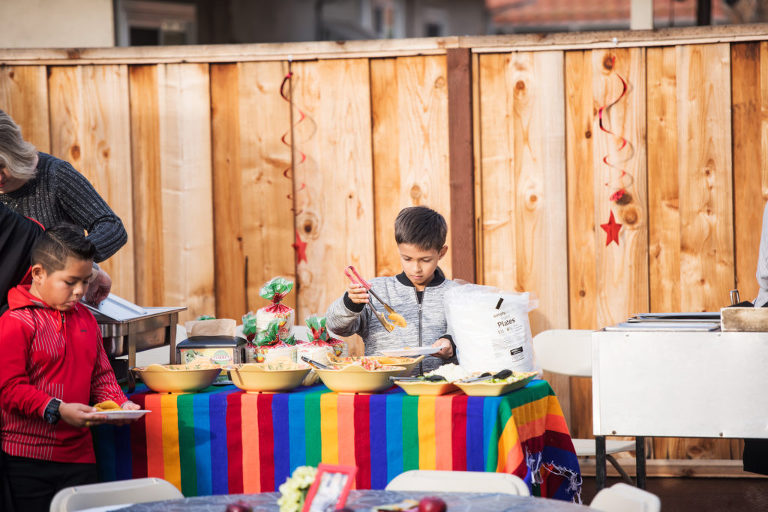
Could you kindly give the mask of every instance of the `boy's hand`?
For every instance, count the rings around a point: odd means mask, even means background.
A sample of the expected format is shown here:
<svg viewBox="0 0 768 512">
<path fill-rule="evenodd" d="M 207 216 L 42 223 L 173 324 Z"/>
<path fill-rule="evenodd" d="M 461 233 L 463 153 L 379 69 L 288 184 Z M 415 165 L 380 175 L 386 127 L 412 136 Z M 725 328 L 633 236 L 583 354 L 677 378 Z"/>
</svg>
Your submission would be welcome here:
<svg viewBox="0 0 768 512">
<path fill-rule="evenodd" d="M 122 404 L 121 408 L 124 410 L 140 410 L 141 408 L 139 405 L 129 400 L 128 400 Z"/>
<path fill-rule="evenodd" d="M 363 286 L 359 284 L 350 284 L 347 289 L 348 296 L 353 303 L 360 304 L 364 304 L 369 302 L 369 298 L 367 290 Z"/>
<path fill-rule="evenodd" d="M 107 421 L 105 416 L 95 413 L 96 409 L 88 405 L 77 403 L 64 403 L 62 402 L 59 407 L 59 412 L 63 421 L 72 426 L 80 428 L 83 427 L 88 427 L 104 423 Z"/>
<path fill-rule="evenodd" d="M 433 355 L 442 359 L 447 360 L 453 357 L 453 348 L 451 342 L 446 338 L 440 338 L 431 346 L 436 348 L 440 347 L 440 351 Z"/>
<path fill-rule="evenodd" d="M 124 410 L 140 410 L 141 408 L 139 405 L 129 400 L 128 400 L 122 404 L 121 409 Z M 135 418 L 133 419 L 128 419 L 112 420 L 108 423 L 115 425 L 120 426 L 128 424 L 134 422 Z"/>
</svg>

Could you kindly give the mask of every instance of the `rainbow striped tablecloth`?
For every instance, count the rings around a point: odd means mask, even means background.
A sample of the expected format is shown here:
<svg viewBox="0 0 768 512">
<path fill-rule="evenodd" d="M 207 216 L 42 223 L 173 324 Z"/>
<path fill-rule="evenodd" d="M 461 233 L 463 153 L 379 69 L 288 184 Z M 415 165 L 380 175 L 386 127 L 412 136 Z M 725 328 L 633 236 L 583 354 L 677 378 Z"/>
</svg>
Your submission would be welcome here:
<svg viewBox="0 0 768 512">
<path fill-rule="evenodd" d="M 247 394 L 232 386 L 212 387 L 198 394 L 160 395 L 140 388 L 130 398 L 152 412 L 127 427 L 102 426 L 92 429 L 102 481 L 156 476 L 173 482 L 187 496 L 218 494 L 256 493 L 276 490 L 296 466 L 323 463 L 357 465 L 356 488 L 382 489 L 397 474 L 412 469 L 500 471 L 513 473 L 525 479 L 542 496 L 571 500 L 580 490 L 579 464 L 557 399 L 546 381 L 534 380 L 524 388 L 501 397 L 469 397 L 459 394 L 436 397 L 411 397 L 395 387 L 382 394 L 366 395 L 334 394 L 322 385 L 300 388 L 291 393 L 269 394 Z"/>
</svg>

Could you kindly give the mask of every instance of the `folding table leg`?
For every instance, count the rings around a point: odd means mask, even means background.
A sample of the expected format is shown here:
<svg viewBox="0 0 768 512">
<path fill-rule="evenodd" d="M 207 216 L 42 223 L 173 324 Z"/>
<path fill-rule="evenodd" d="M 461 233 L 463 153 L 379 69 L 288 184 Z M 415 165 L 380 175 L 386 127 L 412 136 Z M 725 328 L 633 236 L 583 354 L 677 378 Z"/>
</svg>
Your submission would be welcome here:
<svg viewBox="0 0 768 512">
<path fill-rule="evenodd" d="M 644 490 L 646 487 L 646 465 L 645 442 L 645 437 L 636 437 L 636 479 L 637 487 Z"/>
<path fill-rule="evenodd" d="M 595 436 L 596 450 L 596 490 L 599 491 L 605 487 L 606 483 L 606 441 L 605 436 Z"/>
</svg>

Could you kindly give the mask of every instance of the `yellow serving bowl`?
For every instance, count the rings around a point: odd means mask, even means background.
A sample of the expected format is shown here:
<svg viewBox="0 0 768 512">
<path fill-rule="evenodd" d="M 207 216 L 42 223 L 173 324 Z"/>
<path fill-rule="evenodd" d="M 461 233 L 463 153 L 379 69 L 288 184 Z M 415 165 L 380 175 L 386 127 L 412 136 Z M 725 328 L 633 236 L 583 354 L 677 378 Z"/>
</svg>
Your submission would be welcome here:
<svg viewBox="0 0 768 512">
<path fill-rule="evenodd" d="M 467 396 L 500 396 L 521 388 L 525 386 L 537 376 L 537 372 L 527 372 L 525 373 L 515 373 L 516 376 L 520 376 L 519 380 L 511 382 L 503 382 L 495 383 L 484 381 L 465 383 L 458 381 L 453 383 L 464 392 Z"/>
<path fill-rule="evenodd" d="M 402 388 L 408 395 L 419 396 L 436 396 L 445 394 L 459 390 L 453 383 L 445 381 L 438 382 L 420 381 L 399 381 L 395 380 L 395 384 Z"/>
<path fill-rule="evenodd" d="M 162 365 L 154 364 L 146 367 L 133 368 L 133 371 L 138 374 L 143 382 L 152 390 L 159 393 L 185 393 L 196 392 L 211 386 L 213 382 L 221 371 L 220 367 L 213 366 L 198 368 L 190 368 L 184 364 L 174 365 Z"/>
<path fill-rule="evenodd" d="M 406 369 L 401 366 L 390 366 L 375 370 L 367 370 L 357 365 L 349 365 L 339 370 L 323 369 L 315 369 L 323 382 L 327 387 L 333 391 L 341 393 L 373 393 L 385 390 L 393 386 L 388 377 L 401 375 Z"/>
<path fill-rule="evenodd" d="M 249 393 L 288 391 L 299 386 L 312 368 L 303 366 L 293 369 L 280 369 L 276 370 L 270 369 L 265 363 L 248 363 L 231 367 L 229 373 L 234 385 L 243 390 Z"/>
</svg>

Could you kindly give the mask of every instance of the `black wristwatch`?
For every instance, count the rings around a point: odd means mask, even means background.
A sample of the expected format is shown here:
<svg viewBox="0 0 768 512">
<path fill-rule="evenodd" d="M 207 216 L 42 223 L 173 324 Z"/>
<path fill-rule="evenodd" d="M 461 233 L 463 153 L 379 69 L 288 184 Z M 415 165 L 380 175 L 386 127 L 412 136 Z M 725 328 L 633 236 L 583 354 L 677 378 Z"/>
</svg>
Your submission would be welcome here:
<svg viewBox="0 0 768 512">
<path fill-rule="evenodd" d="M 44 411 L 43 417 L 47 423 L 51 424 L 55 424 L 60 420 L 61 416 L 59 410 L 59 408 L 62 402 L 59 398 L 52 398 L 49 402 Z"/>
</svg>

